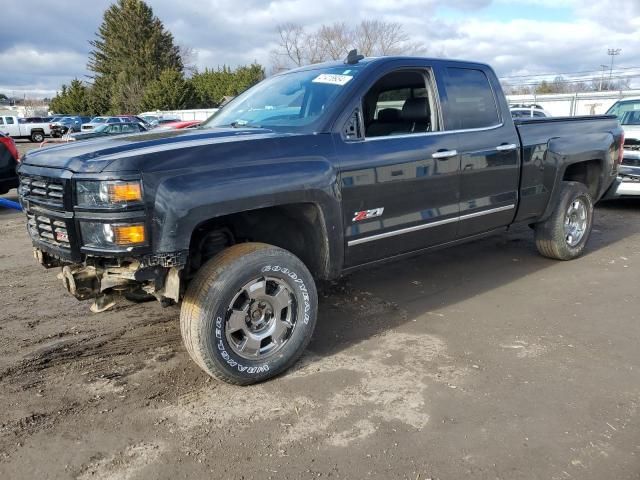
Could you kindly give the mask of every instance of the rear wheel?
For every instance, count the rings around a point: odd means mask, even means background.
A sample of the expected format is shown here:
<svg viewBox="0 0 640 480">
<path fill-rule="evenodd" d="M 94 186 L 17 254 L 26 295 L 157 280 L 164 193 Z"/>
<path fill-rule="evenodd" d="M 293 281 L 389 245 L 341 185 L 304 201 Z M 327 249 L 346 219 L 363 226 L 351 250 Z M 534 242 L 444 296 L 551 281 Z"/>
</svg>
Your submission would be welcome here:
<svg viewBox="0 0 640 480">
<path fill-rule="evenodd" d="M 562 260 L 569 260 L 580 256 L 583 252 L 591 232 L 593 221 L 593 200 L 586 186 L 578 182 L 563 182 L 560 200 L 554 212 L 546 221 L 535 225 L 535 240 L 538 251 L 543 255 L 550 258 Z"/>
<path fill-rule="evenodd" d="M 35 143 L 39 143 L 43 142 L 45 138 L 44 133 L 39 131 L 36 131 L 31 133 L 31 141 Z"/>
<path fill-rule="evenodd" d="M 201 268 L 188 287 L 181 310 L 181 331 L 186 348 L 194 361 L 211 376 L 233 384 L 244 385 L 263 381 L 285 371 L 298 359 L 306 347 L 314 330 L 317 310 L 317 295 L 313 278 L 303 263 L 291 253 L 274 246 L 258 243 L 246 243 L 232 246 L 220 253 Z"/>
</svg>

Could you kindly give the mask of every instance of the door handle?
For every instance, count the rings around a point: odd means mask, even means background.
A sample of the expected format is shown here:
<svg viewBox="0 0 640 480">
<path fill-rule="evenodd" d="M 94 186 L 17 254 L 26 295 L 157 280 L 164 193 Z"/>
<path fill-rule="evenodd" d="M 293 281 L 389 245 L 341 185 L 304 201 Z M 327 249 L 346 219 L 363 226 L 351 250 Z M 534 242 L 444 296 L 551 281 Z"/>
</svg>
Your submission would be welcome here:
<svg viewBox="0 0 640 480">
<path fill-rule="evenodd" d="M 442 150 L 435 152 L 432 154 L 432 158 L 437 159 L 445 159 L 453 157 L 457 155 L 458 154 L 457 150 Z"/>
<path fill-rule="evenodd" d="M 496 150 L 501 151 L 510 151 L 515 150 L 518 148 L 516 144 L 502 144 L 498 146 L 497 145 Z"/>
</svg>

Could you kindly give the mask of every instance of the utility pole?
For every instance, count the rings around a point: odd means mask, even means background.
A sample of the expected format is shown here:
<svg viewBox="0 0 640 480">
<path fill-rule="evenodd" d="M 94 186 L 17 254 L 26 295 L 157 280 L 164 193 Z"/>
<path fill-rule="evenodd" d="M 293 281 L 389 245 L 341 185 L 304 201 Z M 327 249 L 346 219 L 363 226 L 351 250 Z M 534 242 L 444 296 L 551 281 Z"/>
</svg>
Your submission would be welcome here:
<svg viewBox="0 0 640 480">
<path fill-rule="evenodd" d="M 613 67 L 614 63 L 614 58 L 621 53 L 621 49 L 620 48 L 614 49 L 610 48 L 609 50 L 608 48 L 608 55 L 611 56 L 610 72 L 609 79 L 609 88 L 611 88 L 612 76 Z"/>
<path fill-rule="evenodd" d="M 600 66 L 602 70 L 601 75 L 599 86 L 599 91 L 602 91 L 603 84 L 605 71 L 608 67 L 608 65 L 601 64 Z"/>
</svg>

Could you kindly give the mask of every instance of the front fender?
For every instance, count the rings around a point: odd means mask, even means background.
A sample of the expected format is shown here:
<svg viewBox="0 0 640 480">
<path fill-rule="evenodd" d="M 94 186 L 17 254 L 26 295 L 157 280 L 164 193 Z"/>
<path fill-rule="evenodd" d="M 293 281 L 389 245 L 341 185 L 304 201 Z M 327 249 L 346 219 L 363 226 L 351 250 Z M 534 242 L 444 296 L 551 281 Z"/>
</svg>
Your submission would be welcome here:
<svg viewBox="0 0 640 480">
<path fill-rule="evenodd" d="M 226 168 L 207 171 L 186 171 L 157 179 L 151 224 L 153 250 L 157 253 L 183 251 L 189 248 L 192 234 L 196 227 L 204 222 L 226 215 L 269 207 L 300 203 L 313 203 L 321 209 L 329 242 L 330 272 L 338 268 L 343 255 L 341 212 L 336 190 L 337 180 L 336 171 L 325 157 L 309 156 L 271 163 L 230 166 Z M 145 176 L 145 183 L 151 179 Z"/>
</svg>

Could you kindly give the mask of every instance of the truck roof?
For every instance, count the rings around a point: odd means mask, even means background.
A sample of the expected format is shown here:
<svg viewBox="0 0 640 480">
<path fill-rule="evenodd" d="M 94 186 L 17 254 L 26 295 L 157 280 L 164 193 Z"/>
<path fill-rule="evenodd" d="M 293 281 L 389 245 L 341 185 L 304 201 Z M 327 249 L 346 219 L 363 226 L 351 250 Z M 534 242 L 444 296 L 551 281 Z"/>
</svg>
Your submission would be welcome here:
<svg viewBox="0 0 640 480">
<path fill-rule="evenodd" d="M 447 62 L 485 67 L 491 69 L 491 66 L 486 63 L 459 59 L 454 59 L 416 56 L 382 56 L 380 57 L 366 57 L 354 63 L 350 64 L 343 61 L 332 61 L 313 64 L 295 68 L 278 73 L 277 75 L 281 75 L 294 72 L 313 70 L 335 67 L 353 67 L 357 65 L 379 65 L 400 60 L 420 60 L 431 63 L 446 61 Z"/>
</svg>

